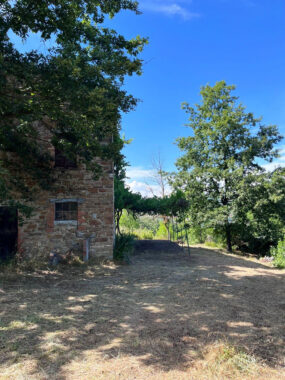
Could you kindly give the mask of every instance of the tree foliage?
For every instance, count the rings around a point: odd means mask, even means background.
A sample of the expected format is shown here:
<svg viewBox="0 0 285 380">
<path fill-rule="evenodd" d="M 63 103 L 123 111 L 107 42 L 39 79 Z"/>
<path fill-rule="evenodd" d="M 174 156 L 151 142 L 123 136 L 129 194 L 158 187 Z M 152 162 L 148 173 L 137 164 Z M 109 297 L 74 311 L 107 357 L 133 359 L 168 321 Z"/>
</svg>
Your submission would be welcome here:
<svg viewBox="0 0 285 380">
<path fill-rule="evenodd" d="M 52 157 L 40 147 L 36 121 L 41 120 L 51 135 L 51 144 L 70 158 L 78 157 L 97 177 L 100 173 L 100 166 L 93 158 L 113 159 L 118 155 L 122 146 L 119 136 L 121 113 L 130 111 L 136 104 L 136 100 L 122 88 L 126 75 L 141 74 L 142 62 L 138 56 L 147 40 L 139 37 L 129 40 L 106 25 L 106 17 L 113 17 L 122 10 L 129 10 L 139 13 L 137 2 L 129 0 L 91 0 L 87 1 L 81 0 L 27 0 L 9 1 L 1 0 L 0 8 L 0 150 L 5 153 L 1 160 L 1 173 L 4 169 L 7 174 L 4 180 L 1 174 L 1 183 L 5 188 L 5 196 L 12 185 L 17 187 L 24 196 L 30 197 L 32 187 L 47 187 L 51 185 L 51 169 Z M 14 47 L 10 39 L 12 33 L 26 41 L 32 33 L 37 33 L 43 42 L 52 41 L 54 45 L 44 55 L 40 50 L 23 53 Z M 31 179 L 29 186 L 25 189 L 26 177 Z M 19 158 L 16 165 L 10 154 Z"/>
<path fill-rule="evenodd" d="M 237 206 L 236 219 L 233 232 L 234 243 L 239 245 L 243 242 L 247 242 L 248 250 L 253 252 L 268 253 L 270 246 L 275 245 L 284 236 L 285 216 L 285 168 L 279 168 L 271 172 L 267 172 L 258 174 L 248 175 L 244 180 L 243 189 L 237 201 Z"/>
<path fill-rule="evenodd" d="M 152 215 L 175 216 L 179 216 L 185 213 L 188 208 L 188 202 L 181 191 L 177 191 L 168 196 L 161 198 L 155 196 L 150 198 L 143 197 L 138 193 L 133 193 L 126 184 L 124 178 L 117 178 L 115 180 L 115 220 L 117 233 L 120 233 L 120 221 L 124 210 L 132 214 L 134 218 L 138 215 Z"/>
<path fill-rule="evenodd" d="M 222 231 L 226 237 L 228 250 L 232 251 L 232 239 L 233 227 L 244 231 L 248 228 L 245 219 L 249 222 L 251 212 L 252 217 L 252 228 L 255 229 L 256 236 L 260 235 L 259 228 L 262 221 L 277 210 L 279 202 L 284 202 L 284 198 L 275 202 L 274 197 L 276 193 L 272 186 L 267 182 L 267 177 L 260 163 L 260 159 L 270 161 L 279 155 L 273 146 L 282 139 L 275 125 L 264 125 L 261 118 L 257 118 L 251 113 L 246 111 L 245 107 L 238 102 L 238 98 L 233 94 L 234 86 L 229 86 L 222 80 L 212 87 L 208 85 L 201 88 L 202 103 L 192 107 L 187 103 L 183 103 L 183 108 L 189 116 L 189 123 L 186 125 L 192 129 L 193 135 L 177 139 L 177 144 L 183 154 L 177 161 L 178 173 L 175 177 L 173 183 L 175 187 L 184 190 L 187 197 L 191 201 L 190 205 L 192 224 L 204 227 L 211 227 Z M 273 176 L 275 181 L 283 182 L 278 172 Z M 263 208 L 261 198 L 267 207 Z M 258 221 L 255 227 L 253 227 L 254 221 Z"/>
</svg>

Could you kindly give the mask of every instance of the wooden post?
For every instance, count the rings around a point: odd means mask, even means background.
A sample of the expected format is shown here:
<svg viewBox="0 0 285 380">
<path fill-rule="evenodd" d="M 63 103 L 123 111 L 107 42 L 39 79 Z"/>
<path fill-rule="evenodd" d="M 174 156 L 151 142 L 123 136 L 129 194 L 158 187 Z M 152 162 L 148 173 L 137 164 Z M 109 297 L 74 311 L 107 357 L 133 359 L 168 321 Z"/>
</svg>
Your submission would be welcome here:
<svg viewBox="0 0 285 380">
<path fill-rule="evenodd" d="M 185 230 L 186 234 L 187 246 L 189 256 L 190 254 L 190 249 L 188 235 L 187 228 Z"/>
</svg>

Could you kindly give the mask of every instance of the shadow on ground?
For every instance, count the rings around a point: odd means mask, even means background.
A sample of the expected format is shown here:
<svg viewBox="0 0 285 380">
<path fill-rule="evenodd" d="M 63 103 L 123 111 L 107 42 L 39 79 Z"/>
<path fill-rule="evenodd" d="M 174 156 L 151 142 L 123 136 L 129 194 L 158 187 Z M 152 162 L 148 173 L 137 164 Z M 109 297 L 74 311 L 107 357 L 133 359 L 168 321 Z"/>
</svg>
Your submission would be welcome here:
<svg viewBox="0 0 285 380">
<path fill-rule="evenodd" d="M 65 379 L 64 369 L 74 360 L 82 360 L 91 349 L 96 360 L 107 360 L 119 355 L 136 357 L 142 364 L 166 371 L 176 368 L 187 369 L 197 358 L 197 353 L 204 347 L 220 339 L 242 347 L 257 358 L 270 366 L 284 366 L 285 284 L 284 273 L 255 262 L 232 256 L 221 254 L 209 249 L 191 248 L 191 256 L 177 246 L 167 246 L 163 243 L 148 243 L 140 242 L 129 266 L 106 267 L 98 273 L 92 270 L 84 274 L 69 275 L 49 274 L 9 277 L 0 274 L 0 367 L 6 368 L 16 362 L 31 360 L 31 374 L 44 372 L 47 377 L 56 375 L 56 379 Z"/>
</svg>

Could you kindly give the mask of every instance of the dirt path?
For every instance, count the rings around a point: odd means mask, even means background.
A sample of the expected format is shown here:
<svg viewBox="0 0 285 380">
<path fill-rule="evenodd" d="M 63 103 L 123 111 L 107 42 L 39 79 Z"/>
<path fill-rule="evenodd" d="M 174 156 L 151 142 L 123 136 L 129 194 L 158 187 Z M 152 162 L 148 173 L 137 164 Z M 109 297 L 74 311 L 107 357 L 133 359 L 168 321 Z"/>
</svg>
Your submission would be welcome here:
<svg viewBox="0 0 285 380">
<path fill-rule="evenodd" d="M 65 274 L 42 274 L 26 276 L 0 276 L 0 379 L 180 379 L 283 378 L 285 362 L 284 338 L 285 330 L 285 272 L 272 269 L 259 263 L 228 255 L 221 254 L 209 249 L 192 248 L 190 256 L 177 246 L 156 242 L 151 243 L 143 241 L 138 244 L 130 266 L 110 266 L 91 268 L 87 273 Z M 233 366 L 220 369 L 219 364 L 228 363 L 227 358 L 236 358 L 229 347 L 241 347 L 242 354 L 236 356 L 241 362 L 237 372 L 233 372 Z M 253 371 L 255 365 L 255 359 L 259 366 Z"/>
</svg>

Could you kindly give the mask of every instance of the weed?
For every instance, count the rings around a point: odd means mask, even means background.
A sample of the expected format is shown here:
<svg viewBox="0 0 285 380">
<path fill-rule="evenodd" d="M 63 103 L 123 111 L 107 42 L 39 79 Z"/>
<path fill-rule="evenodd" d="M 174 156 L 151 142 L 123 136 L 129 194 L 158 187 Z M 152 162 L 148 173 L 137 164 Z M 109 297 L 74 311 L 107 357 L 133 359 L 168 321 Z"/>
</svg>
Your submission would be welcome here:
<svg viewBox="0 0 285 380">
<path fill-rule="evenodd" d="M 250 355 L 242 349 L 229 344 L 222 344 L 220 352 L 217 356 L 216 360 L 217 364 L 221 365 L 225 365 L 239 372 L 246 373 L 251 372 L 255 369 L 256 363 L 256 359 Z"/>
<path fill-rule="evenodd" d="M 113 254 L 114 259 L 120 261 L 124 261 L 128 262 L 129 260 L 129 255 L 132 252 L 134 244 L 134 238 L 132 235 L 128 234 L 122 234 L 116 236 L 114 249 Z"/>
<path fill-rule="evenodd" d="M 270 250 L 271 255 L 273 258 L 273 265 L 278 268 L 281 269 L 285 268 L 285 237 L 284 239 L 279 241 L 277 247 L 275 248 L 271 248 L 271 252 Z"/>
</svg>

